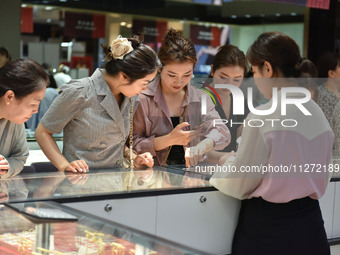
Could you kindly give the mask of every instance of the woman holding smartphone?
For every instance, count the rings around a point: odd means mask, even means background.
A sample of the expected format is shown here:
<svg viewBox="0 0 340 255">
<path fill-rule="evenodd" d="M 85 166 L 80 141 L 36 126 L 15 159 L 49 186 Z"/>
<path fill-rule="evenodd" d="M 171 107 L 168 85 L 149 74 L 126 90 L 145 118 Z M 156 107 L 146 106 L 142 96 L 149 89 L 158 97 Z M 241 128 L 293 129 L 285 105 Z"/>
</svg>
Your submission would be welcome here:
<svg viewBox="0 0 340 255">
<path fill-rule="evenodd" d="M 221 120 L 208 94 L 200 89 L 190 86 L 190 81 L 192 77 L 195 64 L 197 62 L 195 48 L 191 41 L 182 37 L 175 29 L 170 29 L 164 37 L 161 48 L 159 49 L 158 56 L 161 62 L 162 66 L 158 76 L 140 96 L 140 103 L 134 117 L 134 142 L 135 150 L 139 153 L 149 151 L 154 157 L 156 165 L 184 164 L 188 167 L 196 165 L 198 162 L 203 160 L 205 153 L 214 149 L 222 149 L 228 145 L 230 141 L 230 134 L 228 128 L 220 121 L 214 127 L 214 120 Z M 202 98 L 206 97 L 206 114 L 202 114 Z"/>
</svg>

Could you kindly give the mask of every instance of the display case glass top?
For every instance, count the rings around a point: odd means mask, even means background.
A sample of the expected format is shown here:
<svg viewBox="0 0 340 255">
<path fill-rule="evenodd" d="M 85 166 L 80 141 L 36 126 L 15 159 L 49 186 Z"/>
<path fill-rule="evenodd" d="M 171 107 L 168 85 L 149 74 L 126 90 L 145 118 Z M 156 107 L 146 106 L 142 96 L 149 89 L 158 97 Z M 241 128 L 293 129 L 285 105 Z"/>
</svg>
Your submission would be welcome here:
<svg viewBox="0 0 340 255">
<path fill-rule="evenodd" d="M 120 168 L 105 170 L 93 170 L 86 173 L 67 173 L 61 172 L 22 174 L 10 179 L 0 179 L 0 202 L 7 202 L 42 201 L 71 202 L 85 200 L 93 200 L 111 198 L 133 197 L 137 196 L 169 194 L 192 192 L 200 190 L 214 190 L 208 180 L 208 176 L 192 172 L 175 169 L 160 167 L 155 167 L 151 169 L 132 170 Z"/>
</svg>

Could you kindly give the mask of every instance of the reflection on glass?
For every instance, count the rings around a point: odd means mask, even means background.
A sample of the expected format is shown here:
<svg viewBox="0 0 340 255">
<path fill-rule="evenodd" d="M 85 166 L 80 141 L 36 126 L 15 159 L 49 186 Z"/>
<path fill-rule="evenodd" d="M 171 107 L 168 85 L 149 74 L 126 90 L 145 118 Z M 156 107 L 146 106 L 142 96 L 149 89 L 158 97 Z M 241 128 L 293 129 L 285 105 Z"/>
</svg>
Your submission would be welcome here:
<svg viewBox="0 0 340 255">
<path fill-rule="evenodd" d="M 127 193 L 132 193 L 136 191 L 144 191 L 146 192 L 156 190 L 175 190 L 191 188 L 206 187 L 212 187 L 207 180 L 206 176 L 195 173 L 173 168 L 154 167 L 153 169 L 137 170 L 130 172 L 129 170 L 120 168 L 108 170 L 91 171 L 87 173 L 67 173 L 61 172 L 28 174 L 19 176 L 15 183 L 13 179 L 9 185 L 14 191 L 12 197 L 7 197 L 5 188 L 0 191 L 0 200 L 13 202 L 24 201 L 34 201 L 44 199 L 59 199 L 76 198 L 90 196 L 107 195 Z M 21 193 L 26 194 L 20 196 Z"/>
<path fill-rule="evenodd" d="M 192 252 L 172 244 L 171 245 L 150 236 L 146 236 L 117 226 L 113 224 L 105 223 L 93 218 L 83 216 L 79 214 L 75 216 L 80 219 L 76 222 L 47 222 L 34 224 L 26 218 L 21 215 L 19 211 L 27 211 L 26 208 L 33 208 L 37 209 L 42 208 L 56 209 L 68 213 L 76 213 L 65 209 L 54 203 L 27 203 L 23 204 L 9 204 L 8 206 L 21 208 L 22 209 L 13 211 L 7 207 L 0 211 L 1 222 L 7 222 L 8 224 L 0 228 L 0 254 L 83 254 L 113 254 L 117 255 L 150 254 L 199 254 L 196 252 Z"/>
</svg>

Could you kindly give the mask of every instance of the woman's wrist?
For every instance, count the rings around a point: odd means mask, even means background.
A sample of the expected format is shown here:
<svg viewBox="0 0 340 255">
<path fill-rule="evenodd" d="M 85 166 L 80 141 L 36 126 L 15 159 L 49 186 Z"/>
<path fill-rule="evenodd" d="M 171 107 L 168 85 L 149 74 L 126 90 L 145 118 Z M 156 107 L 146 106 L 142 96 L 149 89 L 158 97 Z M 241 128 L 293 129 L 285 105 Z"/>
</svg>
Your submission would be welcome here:
<svg viewBox="0 0 340 255">
<path fill-rule="evenodd" d="M 171 133 L 170 133 L 163 136 L 155 137 L 154 142 L 154 147 L 155 151 L 159 151 L 169 147 L 175 144 L 175 143 L 172 138 Z"/>
<path fill-rule="evenodd" d="M 57 166 L 57 169 L 61 172 L 65 171 L 65 169 L 71 164 L 68 162 L 69 161 L 65 162 L 64 163 Z"/>
<path fill-rule="evenodd" d="M 123 156 L 128 160 L 130 160 L 130 149 L 126 148 L 128 149 L 125 149 Z M 132 160 L 134 160 L 138 155 L 138 153 L 134 150 L 132 150 Z"/>
</svg>

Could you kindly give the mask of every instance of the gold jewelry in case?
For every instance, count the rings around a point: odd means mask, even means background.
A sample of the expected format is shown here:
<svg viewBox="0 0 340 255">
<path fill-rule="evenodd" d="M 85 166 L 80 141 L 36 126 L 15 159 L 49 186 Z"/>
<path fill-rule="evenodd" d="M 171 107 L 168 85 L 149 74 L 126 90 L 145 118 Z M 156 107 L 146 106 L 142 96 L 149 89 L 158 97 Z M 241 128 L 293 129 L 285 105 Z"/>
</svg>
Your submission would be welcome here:
<svg viewBox="0 0 340 255">
<path fill-rule="evenodd" d="M 111 243 L 107 243 L 103 240 L 106 235 L 104 233 L 86 230 L 84 230 L 85 235 L 79 236 L 75 236 L 81 239 L 78 244 L 78 249 L 77 254 L 80 252 L 85 255 L 92 254 L 105 255 L 103 254 L 126 255 L 135 255 L 136 251 L 136 245 L 130 242 L 123 239 L 118 238 L 114 237 L 114 239 Z M 36 231 L 32 229 L 28 231 L 23 231 L 19 233 L 15 233 L 7 234 L 0 235 L 0 241 L 11 246 L 17 249 L 18 254 L 49 255 L 63 255 L 70 254 L 70 252 L 62 252 L 57 250 L 55 246 L 51 250 L 51 247 L 47 248 L 39 247 L 35 247 Z M 148 249 L 148 254 L 158 254 L 158 252 Z M 13 254 L 11 253 L 4 253 L 7 254 Z"/>
</svg>

